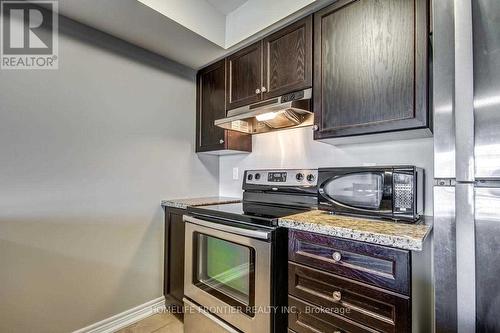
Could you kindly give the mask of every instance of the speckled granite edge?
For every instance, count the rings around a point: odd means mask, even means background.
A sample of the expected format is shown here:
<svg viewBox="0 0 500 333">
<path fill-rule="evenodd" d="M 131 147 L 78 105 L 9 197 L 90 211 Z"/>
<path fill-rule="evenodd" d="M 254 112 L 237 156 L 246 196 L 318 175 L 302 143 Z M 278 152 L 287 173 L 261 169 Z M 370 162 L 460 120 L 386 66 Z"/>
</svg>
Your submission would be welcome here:
<svg viewBox="0 0 500 333">
<path fill-rule="evenodd" d="M 294 229 L 328 235 L 348 239 L 397 248 L 415 251 L 422 251 L 424 241 L 429 234 L 432 228 L 430 225 L 424 224 L 427 226 L 427 230 L 422 238 L 416 238 L 404 235 L 395 235 L 385 234 L 373 231 L 373 232 L 332 225 L 320 224 L 314 222 L 302 221 L 295 219 L 290 219 L 288 217 L 278 219 L 279 226 Z M 373 221 L 375 226 L 380 221 Z"/>
<path fill-rule="evenodd" d="M 186 204 L 172 200 L 162 200 L 161 202 L 161 206 L 164 207 L 168 207 L 182 209 L 187 209 L 188 206 Z"/>
<path fill-rule="evenodd" d="M 161 200 L 161 207 L 169 207 L 181 209 L 186 209 L 191 206 L 196 206 L 211 205 L 231 203 L 236 203 L 241 202 L 241 198 L 223 197 L 200 197 L 196 198 L 189 198 L 179 199 Z"/>
</svg>

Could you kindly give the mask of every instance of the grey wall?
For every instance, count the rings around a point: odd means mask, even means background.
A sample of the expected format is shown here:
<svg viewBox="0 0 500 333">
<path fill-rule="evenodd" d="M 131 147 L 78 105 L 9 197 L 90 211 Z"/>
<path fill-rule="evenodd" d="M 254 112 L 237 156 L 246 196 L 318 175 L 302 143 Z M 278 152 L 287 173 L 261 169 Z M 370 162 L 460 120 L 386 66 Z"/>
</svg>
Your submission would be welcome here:
<svg viewBox="0 0 500 333">
<path fill-rule="evenodd" d="M 199 157 L 194 154 L 195 110 L 194 72 L 107 35 L 65 19 L 60 20 L 60 69 L 55 71 L 0 71 L 0 332 L 68 332 L 98 321 L 158 297 L 162 295 L 163 267 L 163 216 L 160 199 L 191 196 L 196 188 L 196 195 L 218 195 L 218 157 Z"/>
<path fill-rule="evenodd" d="M 367 163 L 379 165 L 409 164 L 425 168 L 426 175 L 426 214 L 432 215 L 433 146 L 432 138 L 349 145 L 334 146 L 313 140 L 311 127 L 269 133 L 253 135 L 253 153 L 246 155 L 220 156 L 220 195 L 241 196 L 241 178 L 245 169 L 273 168 L 311 168 L 335 166 L 361 166 Z M 232 180 L 232 174 L 234 167 L 239 169 L 239 180 Z"/>
</svg>

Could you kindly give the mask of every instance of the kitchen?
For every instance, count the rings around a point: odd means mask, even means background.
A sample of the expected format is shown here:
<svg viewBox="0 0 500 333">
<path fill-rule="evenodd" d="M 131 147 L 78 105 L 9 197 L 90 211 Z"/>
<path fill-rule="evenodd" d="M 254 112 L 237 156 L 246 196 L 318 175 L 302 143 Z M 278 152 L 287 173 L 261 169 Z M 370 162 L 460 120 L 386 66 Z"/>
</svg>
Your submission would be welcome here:
<svg viewBox="0 0 500 333">
<path fill-rule="evenodd" d="M 27 2 L 44 17 L 52 17 L 51 27 L 59 26 L 56 70 L 1 70 L 2 197 L 0 225 L 2 252 L 0 332 L 23 332 L 500 332 L 498 293 L 498 204 L 498 107 L 500 7 L 496 1 L 359 0 L 266 2 L 254 0 L 126 1 L 61 1 Z M 7 0 L 2 1 L 2 21 L 15 17 Z"/>
</svg>

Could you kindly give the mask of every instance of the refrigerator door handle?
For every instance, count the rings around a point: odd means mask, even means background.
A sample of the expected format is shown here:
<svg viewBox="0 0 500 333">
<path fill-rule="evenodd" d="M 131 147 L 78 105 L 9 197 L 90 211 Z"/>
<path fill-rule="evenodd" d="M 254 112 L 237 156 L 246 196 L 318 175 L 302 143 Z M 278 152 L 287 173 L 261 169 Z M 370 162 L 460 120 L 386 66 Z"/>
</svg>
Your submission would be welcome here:
<svg viewBox="0 0 500 333">
<path fill-rule="evenodd" d="M 456 214 L 455 218 L 456 222 L 456 260 L 457 282 L 457 333 L 465 333 L 476 332 L 476 285 L 475 242 L 475 216 L 474 183 L 458 183 L 455 188 L 456 189 L 455 204 Z"/>
<path fill-rule="evenodd" d="M 456 177 L 457 182 L 473 182 L 475 173 L 474 154 L 474 80 L 473 57 L 473 35 L 472 4 L 472 0 L 454 0 L 455 24 L 454 23 L 455 38 L 455 88 L 454 97 L 455 119 L 455 155 Z"/>
<path fill-rule="evenodd" d="M 476 331 L 476 286 L 475 263 L 475 242 L 474 189 L 475 171 L 474 148 L 474 78 L 472 0 L 454 0 L 454 4 L 455 74 L 454 106 L 455 110 L 455 156 L 456 178 L 456 195 L 455 199 L 456 213 L 455 219 L 456 227 L 457 303 L 457 333 L 468 333 Z"/>
</svg>

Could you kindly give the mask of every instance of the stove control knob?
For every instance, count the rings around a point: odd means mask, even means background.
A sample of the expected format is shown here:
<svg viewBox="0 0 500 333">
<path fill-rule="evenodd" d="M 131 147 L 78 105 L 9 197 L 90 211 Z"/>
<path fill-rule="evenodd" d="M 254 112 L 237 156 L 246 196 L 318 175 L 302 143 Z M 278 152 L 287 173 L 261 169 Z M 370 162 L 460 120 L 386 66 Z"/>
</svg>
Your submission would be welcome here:
<svg viewBox="0 0 500 333">
<path fill-rule="evenodd" d="M 261 177 L 259 173 L 256 173 L 255 175 L 255 179 L 257 180 L 261 179 L 259 178 Z"/>
<path fill-rule="evenodd" d="M 309 174 L 308 176 L 307 174 L 307 179 L 309 182 L 313 182 L 315 180 L 315 176 L 313 174 Z"/>
<path fill-rule="evenodd" d="M 250 182 L 253 178 L 253 175 L 251 174 L 250 173 L 247 177 L 247 178 Z"/>
<path fill-rule="evenodd" d="M 298 181 L 302 181 L 304 178 L 304 174 L 301 173 L 297 173 L 296 176 L 296 180 Z"/>
</svg>

